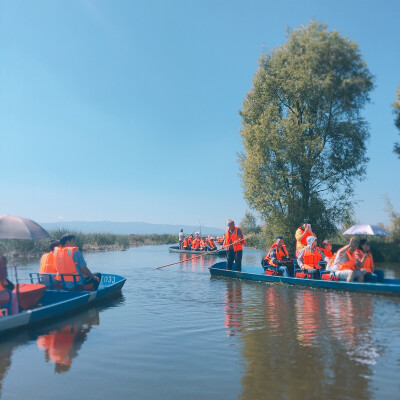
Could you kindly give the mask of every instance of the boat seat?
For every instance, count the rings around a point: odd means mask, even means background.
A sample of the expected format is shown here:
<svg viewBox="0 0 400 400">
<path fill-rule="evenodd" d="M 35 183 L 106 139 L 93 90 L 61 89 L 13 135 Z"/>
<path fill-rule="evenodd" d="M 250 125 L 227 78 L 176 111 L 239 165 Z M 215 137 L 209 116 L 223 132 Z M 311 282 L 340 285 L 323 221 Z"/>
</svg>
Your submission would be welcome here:
<svg viewBox="0 0 400 400">
<path fill-rule="evenodd" d="M 11 315 L 11 308 L 12 296 L 10 291 L 4 289 L 0 291 L 0 297 L 5 297 L 1 300 L 0 301 L 0 316 L 4 316 Z"/>
</svg>

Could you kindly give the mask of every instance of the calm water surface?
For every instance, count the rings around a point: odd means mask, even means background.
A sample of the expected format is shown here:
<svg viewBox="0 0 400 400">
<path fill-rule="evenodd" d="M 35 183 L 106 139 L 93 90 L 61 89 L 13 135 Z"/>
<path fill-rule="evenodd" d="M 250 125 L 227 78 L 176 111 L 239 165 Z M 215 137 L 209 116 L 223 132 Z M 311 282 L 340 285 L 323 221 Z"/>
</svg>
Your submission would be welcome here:
<svg viewBox="0 0 400 400">
<path fill-rule="evenodd" d="M 121 297 L 63 320 L 51 322 L 37 329 L 16 334 L 0 342 L 0 398 L 5 399 L 164 399 L 306 399 L 310 398 L 345 399 L 400 399 L 400 298 L 372 295 L 304 289 L 224 278 L 211 278 L 208 269 L 211 264 L 224 259 L 207 257 L 156 270 L 155 267 L 182 259 L 183 255 L 168 253 L 168 246 L 146 246 L 122 252 L 85 254 L 90 269 L 124 275 L 127 279 Z M 244 265 L 259 265 L 263 252 L 248 250 L 244 253 Z M 387 276 L 400 278 L 400 265 L 385 265 Z M 20 278 L 37 269 L 37 265 L 33 263 L 19 267 Z"/>
</svg>

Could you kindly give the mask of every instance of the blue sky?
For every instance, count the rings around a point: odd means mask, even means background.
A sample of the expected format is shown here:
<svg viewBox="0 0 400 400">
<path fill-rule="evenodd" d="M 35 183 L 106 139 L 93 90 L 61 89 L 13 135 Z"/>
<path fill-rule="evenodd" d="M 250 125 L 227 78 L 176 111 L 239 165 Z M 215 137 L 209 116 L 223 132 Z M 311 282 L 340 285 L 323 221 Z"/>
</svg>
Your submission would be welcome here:
<svg viewBox="0 0 400 400">
<path fill-rule="evenodd" d="M 376 88 L 363 114 L 370 125 L 371 140 L 368 146 L 369 163 L 367 180 L 356 184 L 357 220 L 363 223 L 389 222 L 382 197 L 387 194 L 395 208 L 400 212 L 400 161 L 392 151 L 394 142 L 400 140 L 391 107 L 400 78 L 400 2 L 394 0 L 374 1 L 207 1 L 120 1 L 2 1 L 0 5 L 0 130 L 1 143 L 0 176 L 1 181 L 0 214 L 22 215 L 40 222 L 83 220 L 137 221 L 224 227 L 227 217 L 239 222 L 247 209 L 239 176 L 237 154 L 242 148 L 238 110 L 251 85 L 260 54 L 282 44 L 286 39 L 286 27 L 296 28 L 312 19 L 327 23 L 328 27 L 357 42 L 371 72 L 375 77 Z"/>
</svg>

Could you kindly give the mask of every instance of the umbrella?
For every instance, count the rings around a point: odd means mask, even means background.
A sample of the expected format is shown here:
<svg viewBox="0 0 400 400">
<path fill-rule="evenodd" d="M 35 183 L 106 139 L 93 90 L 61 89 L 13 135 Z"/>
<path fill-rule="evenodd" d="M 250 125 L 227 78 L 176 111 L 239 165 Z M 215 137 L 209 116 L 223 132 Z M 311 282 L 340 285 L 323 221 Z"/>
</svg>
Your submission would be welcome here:
<svg viewBox="0 0 400 400">
<path fill-rule="evenodd" d="M 386 230 L 381 227 L 376 225 L 371 225 L 365 224 L 363 225 L 355 225 L 346 230 L 343 234 L 346 235 L 365 235 L 384 236 L 389 236 L 389 234 Z"/>
<path fill-rule="evenodd" d="M 29 239 L 31 240 L 50 237 L 47 231 L 35 222 L 29 219 L 22 217 L 6 215 L 0 215 L 0 239 Z"/>
</svg>

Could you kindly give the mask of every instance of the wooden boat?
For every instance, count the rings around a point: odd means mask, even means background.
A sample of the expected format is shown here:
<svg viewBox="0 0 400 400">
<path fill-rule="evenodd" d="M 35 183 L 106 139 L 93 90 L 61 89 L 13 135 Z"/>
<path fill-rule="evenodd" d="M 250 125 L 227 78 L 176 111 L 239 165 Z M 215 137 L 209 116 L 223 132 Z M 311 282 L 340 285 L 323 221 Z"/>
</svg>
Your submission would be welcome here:
<svg viewBox="0 0 400 400">
<path fill-rule="evenodd" d="M 120 276 L 111 274 L 101 274 L 101 279 L 97 290 L 89 291 L 83 289 L 79 282 L 75 281 L 76 285 L 73 289 L 67 290 L 61 284 L 61 288 L 57 289 L 53 279 L 54 274 L 35 274 L 31 274 L 31 284 L 25 284 L 20 287 L 19 300 L 21 310 L 18 314 L 10 315 L 0 316 L 0 334 L 13 330 L 29 326 L 48 319 L 61 316 L 66 313 L 85 307 L 89 306 L 100 300 L 119 294 L 126 280 L 126 279 Z M 44 284 L 44 277 L 48 278 L 46 284 Z M 5 306 L 3 304 L 0 309 Z"/>
<path fill-rule="evenodd" d="M 169 246 L 169 251 L 175 253 L 180 253 L 196 255 L 201 255 L 199 254 L 205 255 L 222 256 L 226 256 L 226 249 L 219 249 L 215 251 L 201 251 L 187 250 L 183 250 L 179 249 L 179 246 L 171 246 L 170 248 Z"/>
<path fill-rule="evenodd" d="M 219 276 L 228 277 L 273 283 L 282 283 L 290 285 L 296 285 L 306 287 L 351 291 L 366 292 L 380 294 L 400 295 L 400 279 L 386 279 L 381 283 L 353 282 L 322 280 L 290 277 L 286 277 L 275 275 L 266 275 L 262 267 L 258 267 L 242 266 L 242 271 L 226 270 L 226 261 L 213 264 L 209 269 L 212 276 Z"/>
</svg>

